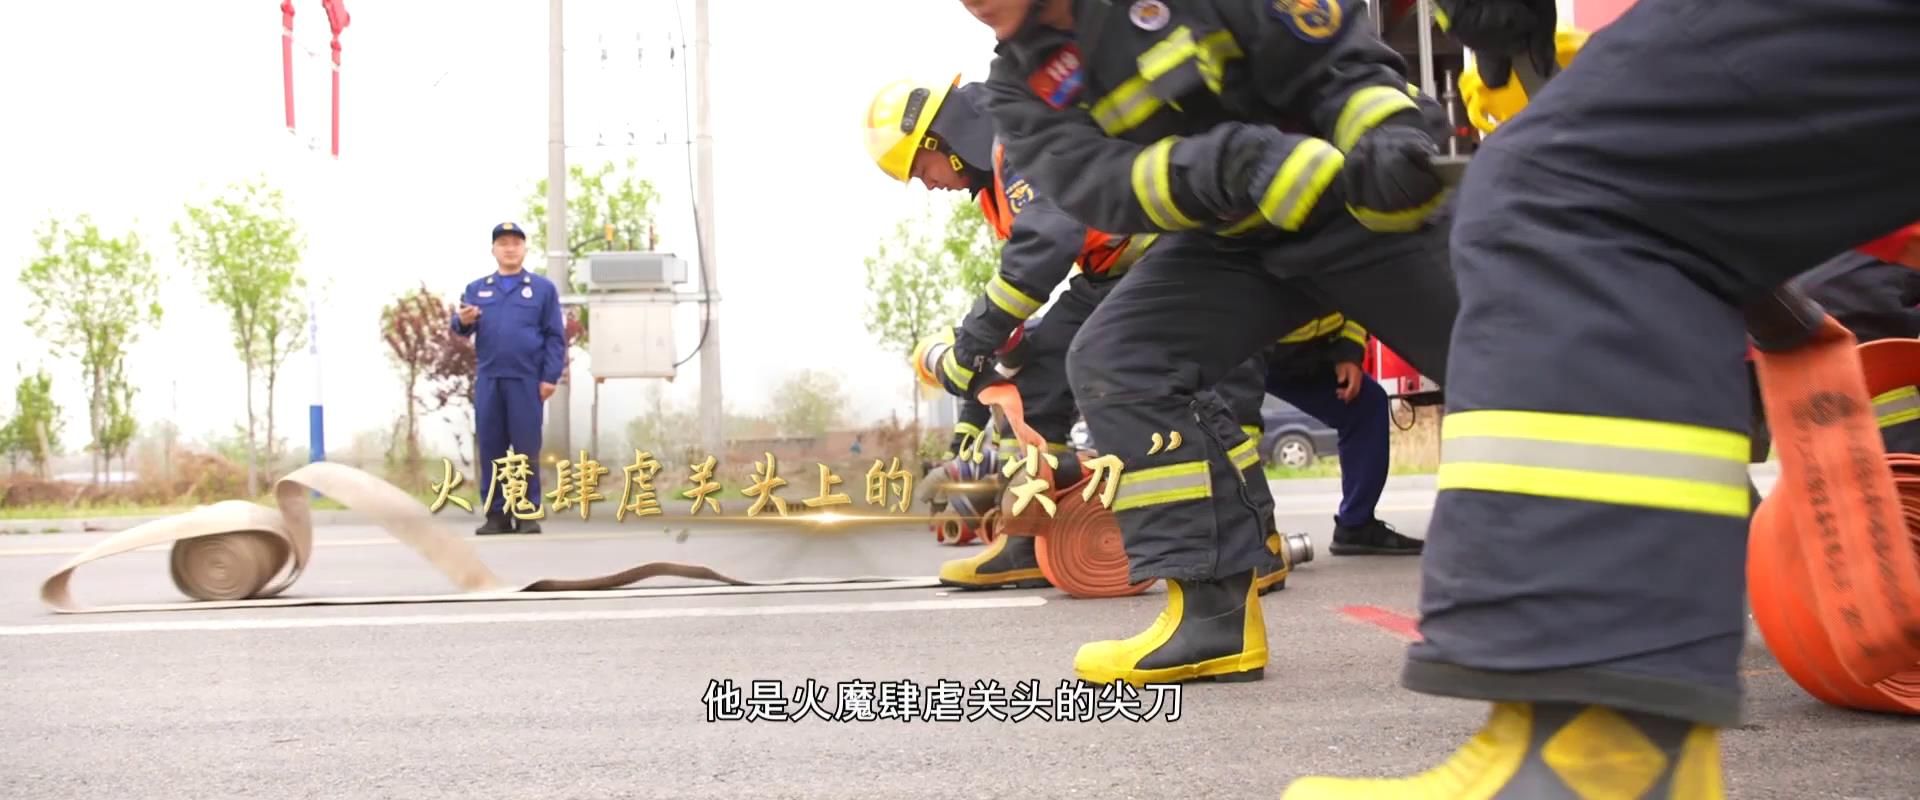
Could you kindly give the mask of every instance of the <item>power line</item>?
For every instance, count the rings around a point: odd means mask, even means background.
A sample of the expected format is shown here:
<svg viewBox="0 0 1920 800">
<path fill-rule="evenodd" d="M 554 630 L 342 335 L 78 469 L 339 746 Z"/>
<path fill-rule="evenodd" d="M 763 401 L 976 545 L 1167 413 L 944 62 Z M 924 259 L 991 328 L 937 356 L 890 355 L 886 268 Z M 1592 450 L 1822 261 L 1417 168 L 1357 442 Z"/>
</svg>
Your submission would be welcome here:
<svg viewBox="0 0 1920 800">
<path fill-rule="evenodd" d="M 695 231 L 696 247 L 701 273 L 702 302 L 702 328 L 700 338 L 691 354 L 672 365 L 677 369 L 698 355 L 706 343 L 711 326 L 711 275 L 704 243 L 705 239 L 694 174 L 694 153 L 695 137 L 690 134 L 693 128 L 690 95 L 688 89 L 687 58 L 680 59 L 683 93 L 683 123 L 689 132 L 686 171 L 689 192 L 688 199 Z M 686 30 L 680 0 L 673 1 L 682 49 L 687 46 Z"/>
</svg>

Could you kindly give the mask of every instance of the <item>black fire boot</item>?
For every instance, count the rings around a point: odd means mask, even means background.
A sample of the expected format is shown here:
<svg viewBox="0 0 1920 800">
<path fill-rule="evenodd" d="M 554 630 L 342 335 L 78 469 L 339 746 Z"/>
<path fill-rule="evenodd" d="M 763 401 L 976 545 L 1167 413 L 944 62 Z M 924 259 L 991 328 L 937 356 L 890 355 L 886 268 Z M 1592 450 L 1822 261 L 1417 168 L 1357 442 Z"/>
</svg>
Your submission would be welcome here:
<svg viewBox="0 0 1920 800">
<path fill-rule="evenodd" d="M 513 519 L 504 513 L 487 513 L 485 522 L 475 530 L 475 535 L 487 535 L 510 534 L 514 532 Z"/>
<path fill-rule="evenodd" d="M 1422 540 L 1406 537 L 1381 520 L 1375 519 L 1361 525 L 1352 527 L 1341 525 L 1337 521 L 1329 551 L 1335 555 L 1418 555 L 1423 552 L 1424 544 Z"/>
<path fill-rule="evenodd" d="M 1637 800 L 1721 800 L 1725 797 L 1716 728 L 1674 719 L 1595 706 L 1540 703 L 1498 703 L 1481 731 L 1440 765 L 1411 777 L 1384 779 L 1301 778 L 1288 787 L 1281 800 L 1412 800 L 1428 798 L 1485 798 L 1489 800 L 1581 800 L 1604 797 Z"/>
<path fill-rule="evenodd" d="M 1163 581 L 1167 588 L 1167 606 L 1147 630 L 1128 639 L 1093 642 L 1082 646 L 1075 656 L 1075 673 L 1081 680 L 1102 685 L 1119 679 L 1135 685 L 1209 679 L 1221 681 L 1254 681 L 1262 679 L 1268 655 L 1264 621 L 1252 571 L 1215 582 Z"/>
<path fill-rule="evenodd" d="M 981 552 L 969 558 L 952 560 L 943 563 L 939 571 L 939 580 L 942 585 L 965 589 L 1015 588 L 1044 588 L 1050 586 L 1039 568 L 1035 552 L 1036 543 L 1032 536 L 1014 536 L 1004 535 L 998 537 Z"/>
<path fill-rule="evenodd" d="M 514 533 L 519 534 L 538 534 L 543 532 L 539 521 L 526 519 L 514 518 Z"/>
</svg>

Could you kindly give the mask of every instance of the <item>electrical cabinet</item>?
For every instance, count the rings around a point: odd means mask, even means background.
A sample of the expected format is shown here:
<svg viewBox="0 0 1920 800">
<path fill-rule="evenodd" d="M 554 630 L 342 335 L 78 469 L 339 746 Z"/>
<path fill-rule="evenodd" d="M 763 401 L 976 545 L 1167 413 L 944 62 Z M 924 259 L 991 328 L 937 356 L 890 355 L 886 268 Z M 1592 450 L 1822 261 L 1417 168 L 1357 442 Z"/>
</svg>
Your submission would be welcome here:
<svg viewBox="0 0 1920 800">
<path fill-rule="evenodd" d="M 591 371 L 595 378 L 674 378 L 676 373 L 674 363 L 680 356 L 675 349 L 673 319 L 674 300 L 672 294 L 661 292 L 595 297 L 587 302 L 590 330 L 588 350 L 592 360 Z"/>
</svg>

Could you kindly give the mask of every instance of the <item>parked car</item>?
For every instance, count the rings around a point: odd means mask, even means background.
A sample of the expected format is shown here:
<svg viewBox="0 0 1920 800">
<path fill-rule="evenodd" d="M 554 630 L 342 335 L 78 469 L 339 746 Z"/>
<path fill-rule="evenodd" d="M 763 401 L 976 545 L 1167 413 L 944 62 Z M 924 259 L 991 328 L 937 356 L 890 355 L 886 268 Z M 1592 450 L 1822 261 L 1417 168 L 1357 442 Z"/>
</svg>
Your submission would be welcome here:
<svg viewBox="0 0 1920 800">
<path fill-rule="evenodd" d="M 1265 399 L 1261 412 L 1265 429 L 1259 448 L 1264 463 L 1301 469 L 1312 464 L 1319 458 L 1337 455 L 1338 432 L 1316 418 L 1269 394 Z"/>
<path fill-rule="evenodd" d="M 1265 463 L 1300 468 L 1310 465 L 1320 458 L 1337 454 L 1338 435 L 1336 430 L 1294 406 L 1269 395 L 1263 403 L 1262 414 L 1265 431 L 1259 446 L 1259 451 Z M 1076 422 L 1070 433 L 1071 444 L 1078 450 L 1097 450 L 1082 419 Z"/>
</svg>

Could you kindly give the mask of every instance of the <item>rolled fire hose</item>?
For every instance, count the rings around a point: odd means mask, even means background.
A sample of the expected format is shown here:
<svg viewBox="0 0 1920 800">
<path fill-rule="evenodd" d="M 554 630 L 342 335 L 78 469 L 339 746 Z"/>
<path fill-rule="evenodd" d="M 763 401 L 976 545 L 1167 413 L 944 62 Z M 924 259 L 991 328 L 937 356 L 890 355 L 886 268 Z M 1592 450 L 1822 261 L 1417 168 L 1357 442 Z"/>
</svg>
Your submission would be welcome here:
<svg viewBox="0 0 1920 800">
<path fill-rule="evenodd" d="M 1129 579 L 1130 568 L 1117 520 L 1096 493 L 1091 501 L 1082 500 L 1081 493 L 1095 476 L 1088 470 L 1072 487 L 1056 488 L 1046 495 L 1056 503 L 1050 517 L 1035 499 L 1016 515 L 1012 509 L 1018 498 L 1013 489 L 1023 477 L 1016 472 L 1015 481 L 1002 495 L 1000 511 L 996 518 L 1000 535 L 1027 535 L 1036 537 L 1036 557 L 1043 576 L 1054 586 L 1076 598 L 1120 597 L 1140 594 L 1157 582 L 1153 579 L 1133 584 Z M 1019 441 L 1047 453 L 1047 441 L 1024 422 L 1023 402 L 1012 384 L 1000 383 L 979 391 L 979 399 L 1003 416 Z M 1052 485 L 1053 471 L 1043 458 L 1037 466 L 1038 478 Z"/>
<path fill-rule="evenodd" d="M 524 583 L 509 582 L 488 569 L 468 540 L 450 533 L 417 498 L 389 483 L 341 463 L 316 462 L 295 470 L 274 484 L 276 509 L 243 500 L 224 501 L 136 526 L 115 534 L 76 555 L 41 585 L 41 600 L 60 614 L 279 606 L 566 599 L 713 594 L 874 590 L 936 587 L 939 581 L 931 577 L 798 578 L 769 581 L 743 581 L 698 564 L 652 561 L 609 575 L 571 579 L 542 579 Z M 308 497 L 315 491 L 367 516 L 388 533 L 420 555 L 459 590 L 458 594 L 357 597 L 279 597 L 302 575 L 312 558 L 313 526 Z M 69 584 L 76 569 L 94 561 L 157 545 L 172 545 L 171 572 L 176 588 L 198 601 L 85 607 L 74 600 Z M 660 576 L 713 582 L 722 585 L 627 588 L 632 584 Z"/>
<path fill-rule="evenodd" d="M 1885 453 L 1870 397 L 1920 382 L 1920 340 L 1885 340 L 1854 347 L 1855 338 L 1828 316 L 1811 342 L 1783 352 L 1761 349 L 1756 358 L 1766 408 L 1782 464 L 1779 483 L 1757 509 L 1752 522 L 1748 560 L 1749 597 L 1756 626 L 1785 673 L 1813 697 L 1833 706 L 1920 716 L 1920 456 Z"/>
</svg>

